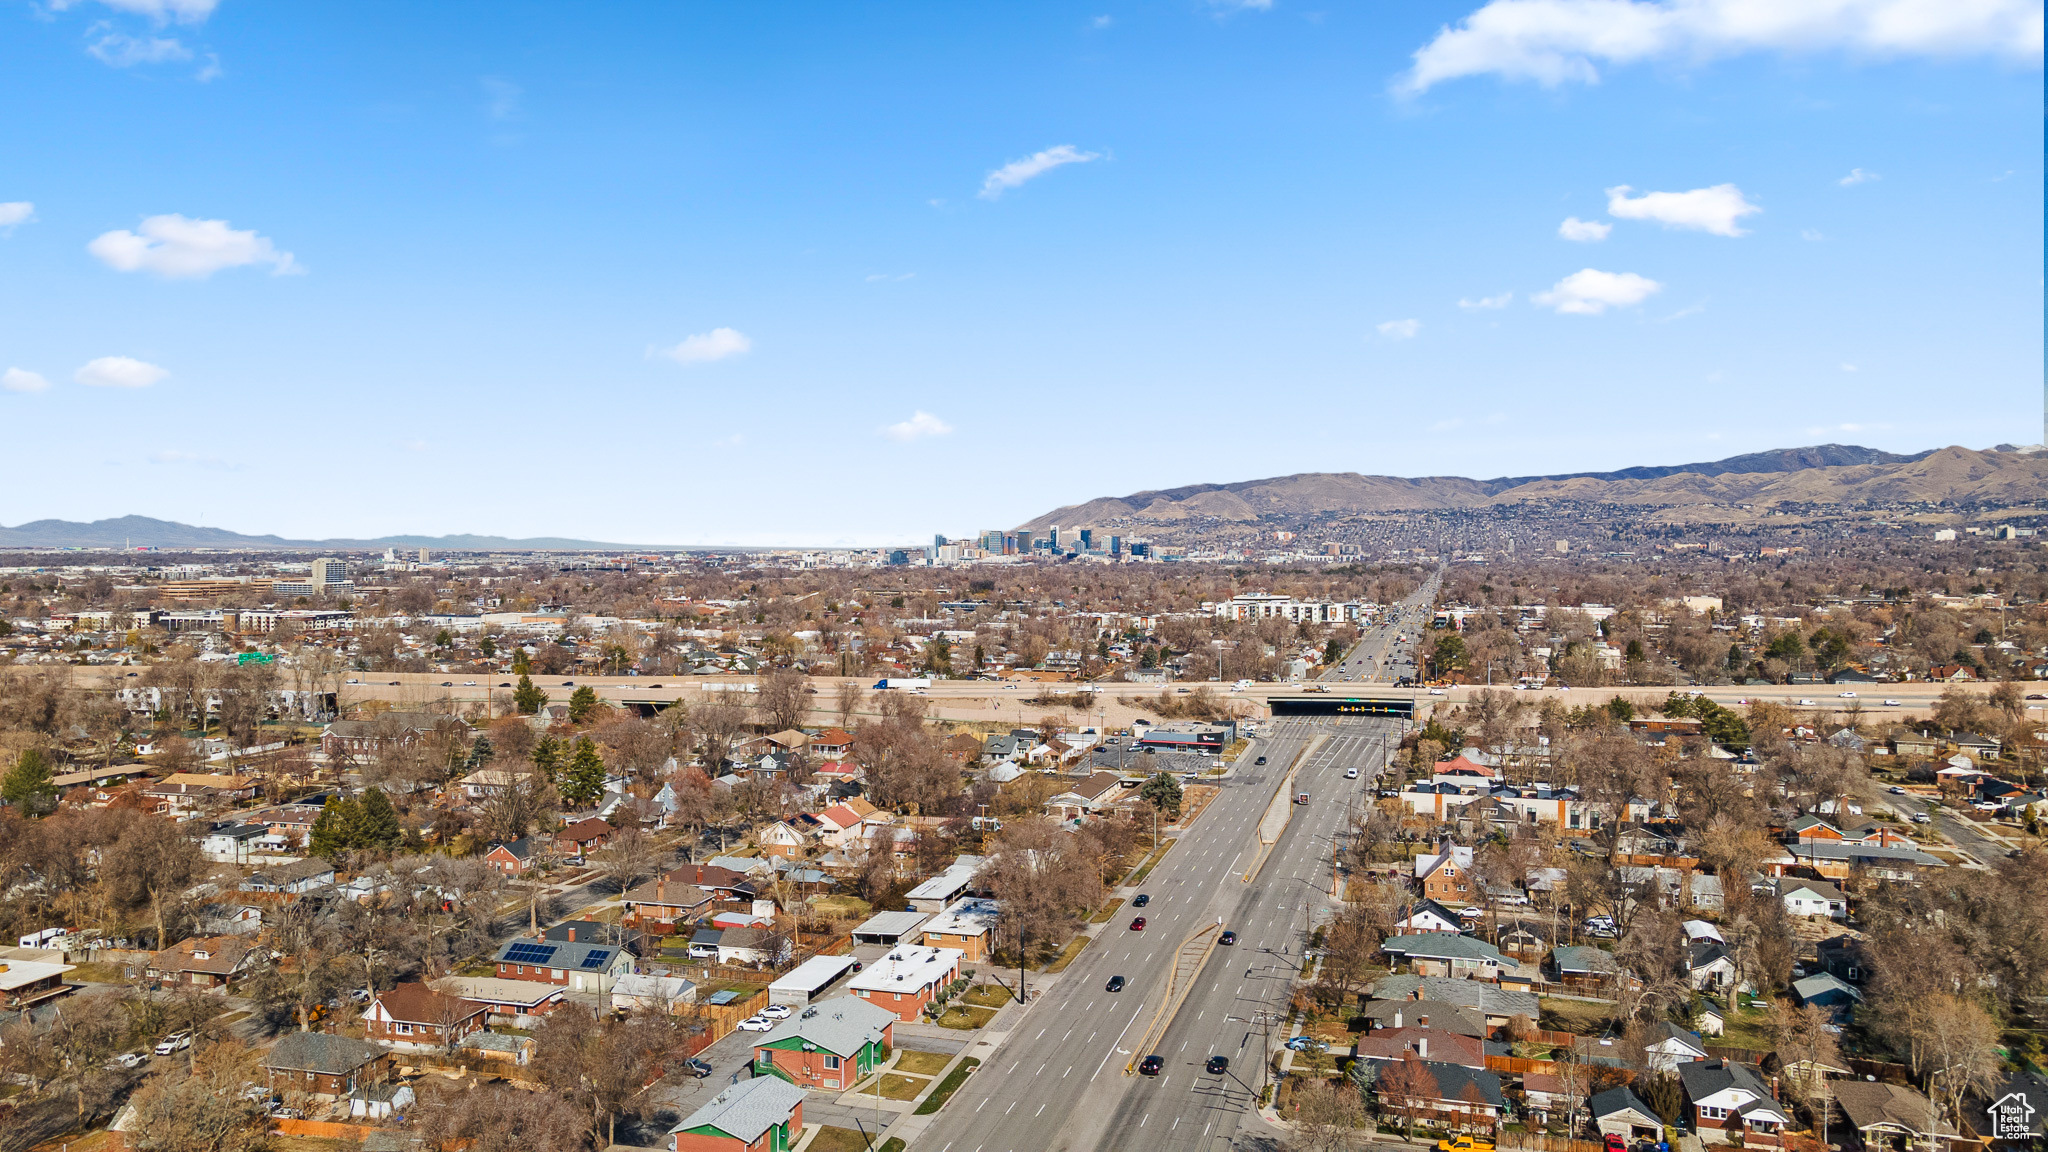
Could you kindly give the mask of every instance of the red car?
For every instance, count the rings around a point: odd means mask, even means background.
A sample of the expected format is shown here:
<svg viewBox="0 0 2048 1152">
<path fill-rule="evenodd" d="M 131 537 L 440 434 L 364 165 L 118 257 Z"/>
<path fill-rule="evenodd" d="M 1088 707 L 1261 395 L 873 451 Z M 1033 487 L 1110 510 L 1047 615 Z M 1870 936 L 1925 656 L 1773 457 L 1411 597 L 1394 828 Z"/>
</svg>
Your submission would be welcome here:
<svg viewBox="0 0 2048 1152">
<path fill-rule="evenodd" d="M 1626 1141 L 1621 1135 L 1613 1133 L 1607 1133 L 1604 1139 L 1604 1152 L 1626 1152 L 1627 1146 Z"/>
<path fill-rule="evenodd" d="M 1129 926 L 1131 931 L 1142 931 L 1146 926 L 1146 918 L 1141 916 L 1135 918 L 1131 921 Z"/>
</svg>

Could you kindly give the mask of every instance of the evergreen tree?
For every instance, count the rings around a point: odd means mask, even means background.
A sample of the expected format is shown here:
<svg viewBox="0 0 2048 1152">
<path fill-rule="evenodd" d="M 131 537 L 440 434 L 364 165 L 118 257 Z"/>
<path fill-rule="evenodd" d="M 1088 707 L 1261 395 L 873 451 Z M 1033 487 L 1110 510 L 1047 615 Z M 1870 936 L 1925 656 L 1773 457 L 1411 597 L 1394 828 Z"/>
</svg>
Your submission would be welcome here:
<svg viewBox="0 0 2048 1152">
<path fill-rule="evenodd" d="M 376 787 L 365 790 L 358 803 L 358 841 L 350 847 L 363 848 L 385 848 L 397 844 L 402 837 L 400 821 L 385 793 Z"/>
<path fill-rule="evenodd" d="M 586 736 L 576 741 L 565 778 L 560 786 L 562 797 L 567 803 L 579 806 L 594 804 L 603 794 L 605 779 L 605 765 L 594 741 Z"/>
<path fill-rule="evenodd" d="M 515 648 L 514 653 L 512 670 L 522 676 L 527 674 L 530 670 L 530 661 L 527 653 L 523 647 Z"/>
<path fill-rule="evenodd" d="M 592 687 L 584 686 L 576 689 L 569 701 L 569 718 L 573 724 L 583 724 L 598 708 L 599 703 L 597 695 Z"/>
<path fill-rule="evenodd" d="M 543 734 L 536 743 L 530 755 L 532 762 L 550 784 L 556 783 L 563 764 L 563 754 L 562 741 L 550 734 Z"/>
<path fill-rule="evenodd" d="M 497 646 L 493 638 L 487 635 L 480 640 L 479 650 L 486 658 L 495 657 L 497 650 Z"/>
<path fill-rule="evenodd" d="M 362 811 L 359 804 L 338 794 L 329 797 L 311 829 L 308 847 L 310 854 L 334 859 L 357 846 L 361 836 Z"/>
<path fill-rule="evenodd" d="M 532 683 L 530 676 L 522 672 L 514 693 L 515 707 L 520 714 L 531 715 L 536 714 L 547 702 L 547 694 Z"/>
<path fill-rule="evenodd" d="M 464 768 L 472 771 L 488 763 L 494 754 L 494 748 L 486 735 L 480 734 L 475 738 Z"/>
<path fill-rule="evenodd" d="M 1140 789 L 1141 798 L 1151 803 L 1164 814 L 1170 817 L 1178 815 L 1183 797 L 1179 781 L 1169 773 L 1161 771 L 1145 782 Z"/>
<path fill-rule="evenodd" d="M 40 815 L 54 807 L 57 791 L 52 782 L 53 774 L 43 753 L 37 749 L 28 749 L 20 754 L 14 766 L 0 782 L 0 798 L 29 815 Z"/>
</svg>

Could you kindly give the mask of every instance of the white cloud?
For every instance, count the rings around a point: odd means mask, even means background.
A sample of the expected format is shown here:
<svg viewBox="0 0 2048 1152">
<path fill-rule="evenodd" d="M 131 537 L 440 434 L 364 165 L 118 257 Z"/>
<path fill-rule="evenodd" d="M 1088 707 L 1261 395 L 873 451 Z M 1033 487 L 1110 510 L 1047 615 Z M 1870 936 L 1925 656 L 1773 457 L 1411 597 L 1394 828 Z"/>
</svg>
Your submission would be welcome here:
<svg viewBox="0 0 2048 1152">
<path fill-rule="evenodd" d="M 1377 325 L 1377 331 L 1385 338 L 1400 340 L 1412 338 L 1419 332 L 1422 323 L 1417 319 L 1403 319 L 1384 322 Z"/>
<path fill-rule="evenodd" d="M 1111 27 L 1114 22 L 1113 17 L 1105 14 L 1092 17 L 1091 26 L 1096 29 L 1105 29 Z"/>
<path fill-rule="evenodd" d="M 1801 230 L 1800 234 L 1802 239 L 1809 242 L 1822 242 L 1826 240 L 1826 236 L 1818 230 L 1806 228 Z"/>
<path fill-rule="evenodd" d="M 1101 158 L 1099 153 L 1083 152 L 1070 145 L 1059 145 L 1039 152 L 1027 158 L 1010 162 L 988 174 L 979 193 L 980 198 L 992 200 L 998 198 L 1004 191 L 1015 188 L 1044 173 L 1063 165 L 1088 162 Z"/>
<path fill-rule="evenodd" d="M 1511 302 L 1514 294 L 1511 290 L 1498 295 L 1473 299 L 1461 298 L 1458 303 L 1459 307 L 1467 309 L 1479 309 L 1486 310 L 1503 308 Z"/>
<path fill-rule="evenodd" d="M 1842 51 L 1870 57 L 1987 55 L 2035 65 L 2042 59 L 2043 18 L 2040 0 L 1755 0 L 1491 0 L 1414 52 L 1414 66 L 1395 85 L 1411 95 L 1448 80 L 1485 73 L 1547 85 L 1598 82 L 1597 64 L 1622 65 L 1655 60 L 1696 61 L 1757 51 L 1809 52 Z"/>
<path fill-rule="evenodd" d="M 1845 362 L 1840 365 L 1840 370 L 1847 373 L 1854 373 L 1859 370 L 1858 366 L 1853 363 Z"/>
<path fill-rule="evenodd" d="M 204 278 L 222 269 L 255 264 L 270 264 L 274 275 L 303 273 L 291 253 L 278 251 L 271 240 L 251 230 L 233 230 L 227 221 L 186 218 L 178 213 L 145 217 L 137 232 L 118 230 L 102 234 L 88 244 L 88 251 L 110 267 L 123 272 L 149 271 L 168 278 Z"/>
<path fill-rule="evenodd" d="M 1637 304 L 1663 288 L 1658 282 L 1633 273 L 1613 273 L 1587 268 L 1563 278 L 1548 291 L 1533 296 L 1532 301 L 1540 306 L 1552 307 L 1560 314 L 1598 315 L 1611 307 L 1625 307 Z"/>
<path fill-rule="evenodd" d="M 145 388 L 169 376 L 168 370 L 155 365 L 125 356 L 111 356 L 93 359 L 76 371 L 73 378 L 79 384 L 98 387 Z"/>
<path fill-rule="evenodd" d="M 1210 7 L 1224 12 L 1250 10 L 1257 11 L 1269 11 L 1273 6 L 1275 0 L 1207 0 Z"/>
<path fill-rule="evenodd" d="M 689 336 L 673 347 L 658 349 L 657 354 L 683 364 L 709 363 L 749 352 L 753 344 L 747 336 L 730 327 L 720 327 L 707 332 Z"/>
<path fill-rule="evenodd" d="M 954 431 L 952 427 L 930 413 L 918 409 L 909 420 L 882 427 L 880 431 L 883 436 L 901 442 L 908 442 L 926 437 L 947 435 Z"/>
<path fill-rule="evenodd" d="M 9 234 L 16 225 L 34 220 L 34 206 L 32 202 L 0 202 L 0 235 Z"/>
<path fill-rule="evenodd" d="M 0 377 L 0 390 L 19 393 L 29 393 L 45 391 L 49 386 L 48 380 L 38 373 L 10 366 Z"/>
<path fill-rule="evenodd" d="M 1838 180 L 1839 186 L 1848 187 L 1870 182 L 1881 180 L 1881 176 L 1876 173 L 1867 171 L 1859 167 L 1852 169 L 1849 174 Z"/>
<path fill-rule="evenodd" d="M 205 21 L 217 5 L 218 0 L 96 0 L 107 8 L 127 13 L 146 16 L 160 24 L 165 22 L 198 23 Z M 49 7 L 59 12 L 77 5 L 82 0 L 49 0 Z"/>
<path fill-rule="evenodd" d="M 1699 230 L 1727 237 L 1737 237 L 1747 234 L 1737 223 L 1742 217 L 1762 212 L 1761 207 L 1746 200 L 1737 185 L 1726 183 L 1684 192 L 1650 192 L 1632 199 L 1628 194 L 1634 190 L 1625 185 L 1607 189 L 1609 213 L 1617 218 L 1658 221 L 1668 228 Z"/>
<path fill-rule="evenodd" d="M 112 67 L 122 68 L 142 64 L 160 63 L 190 59 L 192 54 L 175 38 L 150 37 L 140 38 L 109 32 L 87 46 L 88 53 Z"/>
<path fill-rule="evenodd" d="M 206 62 L 195 75 L 195 79 L 201 83 L 208 83 L 221 77 L 224 73 L 217 54 L 208 53 Z"/>
<path fill-rule="evenodd" d="M 1564 239 L 1580 242 L 1597 242 L 1605 240 L 1611 232 L 1612 225 L 1604 222 L 1596 221 L 1584 221 L 1574 217 L 1568 217 L 1559 225 L 1558 234 Z"/>
</svg>

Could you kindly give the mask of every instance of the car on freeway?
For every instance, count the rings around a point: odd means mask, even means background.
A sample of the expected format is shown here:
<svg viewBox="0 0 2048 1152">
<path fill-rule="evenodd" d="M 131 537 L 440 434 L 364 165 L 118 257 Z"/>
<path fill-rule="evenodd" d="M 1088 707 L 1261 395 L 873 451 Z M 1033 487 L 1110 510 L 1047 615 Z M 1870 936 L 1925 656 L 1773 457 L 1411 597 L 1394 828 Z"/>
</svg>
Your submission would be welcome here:
<svg viewBox="0 0 2048 1152">
<path fill-rule="evenodd" d="M 1163 1068 L 1163 1058 L 1157 1054 L 1146 1056 L 1139 1066 L 1139 1074 L 1147 1076 L 1157 1076 Z"/>
<path fill-rule="evenodd" d="M 1227 1057 L 1220 1055 L 1213 1055 L 1206 1060 L 1205 1069 L 1206 1073 L 1210 1075 L 1223 1075 L 1228 1071 L 1229 1061 Z"/>
<path fill-rule="evenodd" d="M 468 680 L 463 682 L 463 686 L 476 686 L 477 682 L 473 680 Z"/>
<path fill-rule="evenodd" d="M 1255 758 L 1255 766 L 1262 766 L 1267 764 L 1267 756 L 1262 755 Z"/>
<path fill-rule="evenodd" d="M 1853 691 L 1844 691 L 1839 694 L 1839 698 L 1848 699 L 1857 699 L 1857 693 Z"/>
<path fill-rule="evenodd" d="M 1219 944 L 1226 946 L 1236 945 L 1237 939 L 1237 934 L 1233 931 L 1226 930 L 1219 938 Z"/>
<path fill-rule="evenodd" d="M 779 1004 L 772 1004 L 762 1008 L 756 1015 L 769 1019 L 778 1020 L 787 1019 L 791 1014 L 791 1010 L 788 1006 Z"/>
<path fill-rule="evenodd" d="M 1899 700 L 1887 698 L 1882 701 L 1882 707 L 1901 707 L 1902 705 Z"/>
<path fill-rule="evenodd" d="M 506 688 L 510 688 L 514 686 L 511 682 L 501 682 L 497 687 Z"/>
<path fill-rule="evenodd" d="M 713 1067 L 708 1063 L 700 1059 L 692 1057 L 685 1060 L 684 1065 L 687 1072 L 695 1078 L 702 1079 L 710 1077 L 714 1072 Z"/>
<path fill-rule="evenodd" d="M 453 682 L 447 681 L 442 681 L 439 686 L 447 687 L 450 686 L 454 686 Z"/>
<path fill-rule="evenodd" d="M 2048 694 L 2038 693 L 2030 693 L 2023 697 L 2027 700 L 2048 700 Z"/>
<path fill-rule="evenodd" d="M 1304 805 L 1310 802 L 1310 794 L 1306 792 L 1302 792 L 1297 795 L 1295 803 Z"/>
<path fill-rule="evenodd" d="M 575 682 L 572 680 L 564 680 L 560 686 L 569 687 L 574 686 Z"/>
<path fill-rule="evenodd" d="M 1804 707 L 1812 707 L 1816 706 L 1815 701 L 1807 698 L 1801 698 L 1796 702 L 1797 706 Z"/>
<path fill-rule="evenodd" d="M 350 678 L 345 681 L 346 684 L 353 685 L 361 683 L 357 678 Z"/>
<path fill-rule="evenodd" d="M 1121 991 L 1126 986 L 1126 980 L 1124 976 L 1120 975 L 1113 975 L 1107 982 L 1105 986 L 1105 990 L 1112 993 Z"/>
<path fill-rule="evenodd" d="M 1133 931 L 1141 931 L 1145 929 L 1146 925 L 1146 918 L 1142 916 L 1134 918 L 1129 925 L 1129 929 Z"/>
<path fill-rule="evenodd" d="M 740 1022 L 735 1026 L 740 1030 L 762 1032 L 772 1031 L 775 1026 L 774 1022 L 760 1015 L 756 1015 Z"/>
<path fill-rule="evenodd" d="M 1359 770 L 1355 766 L 1348 769 L 1345 774 L 1345 779 L 1357 779 L 1359 776 Z"/>
<path fill-rule="evenodd" d="M 400 686 L 401 682 L 397 681 L 391 681 L 387 683 L 390 686 Z"/>
<path fill-rule="evenodd" d="M 1144 893 L 1140 893 L 1132 900 L 1132 907 L 1144 907 L 1148 905 L 1150 899 L 1149 894 Z"/>
<path fill-rule="evenodd" d="M 1447 695 L 1447 689 L 1432 687 L 1427 690 L 1429 695 L 1436 696 L 1440 696 Z"/>
</svg>

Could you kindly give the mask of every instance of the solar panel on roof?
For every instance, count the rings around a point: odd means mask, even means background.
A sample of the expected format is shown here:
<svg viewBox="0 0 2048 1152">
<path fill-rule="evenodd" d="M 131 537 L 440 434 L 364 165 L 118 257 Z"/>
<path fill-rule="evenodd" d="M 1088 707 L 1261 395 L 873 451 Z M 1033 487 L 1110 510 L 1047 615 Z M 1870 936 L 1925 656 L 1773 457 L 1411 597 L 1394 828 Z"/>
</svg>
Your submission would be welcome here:
<svg viewBox="0 0 2048 1152">
<path fill-rule="evenodd" d="M 526 943 L 518 943 L 511 946 L 507 951 L 504 958 L 507 963 L 544 964 L 551 960 L 558 950 L 557 946 Z"/>
<path fill-rule="evenodd" d="M 586 954 L 581 963 L 580 967 L 584 969 L 601 969 L 607 961 L 610 954 L 610 949 L 593 949 Z"/>
</svg>

